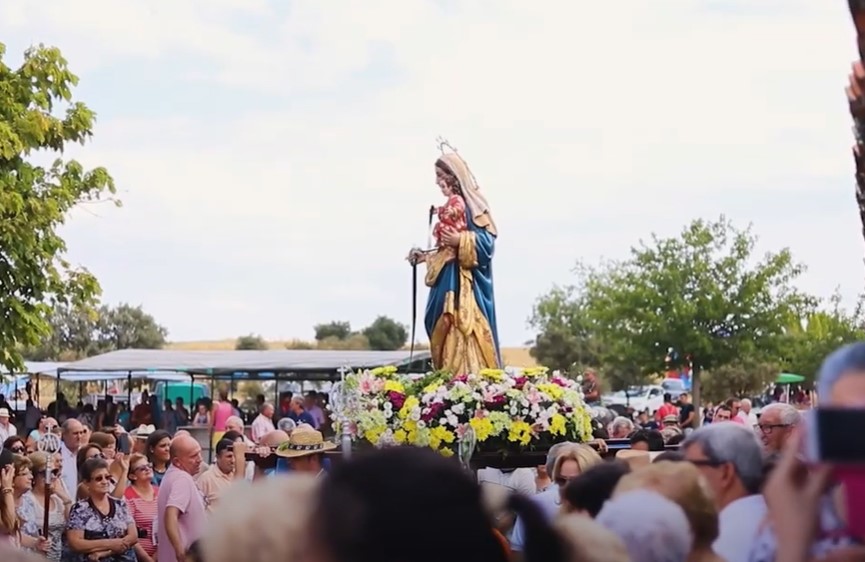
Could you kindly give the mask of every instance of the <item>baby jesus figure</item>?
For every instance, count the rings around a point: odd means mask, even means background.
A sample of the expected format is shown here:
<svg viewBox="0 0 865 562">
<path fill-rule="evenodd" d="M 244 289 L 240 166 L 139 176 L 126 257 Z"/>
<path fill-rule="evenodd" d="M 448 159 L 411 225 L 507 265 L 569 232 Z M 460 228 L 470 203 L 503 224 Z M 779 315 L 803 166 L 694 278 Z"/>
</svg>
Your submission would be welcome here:
<svg viewBox="0 0 865 562">
<path fill-rule="evenodd" d="M 466 213 L 465 203 L 462 197 L 456 194 L 452 194 L 448 196 L 446 204 L 437 208 L 437 215 L 439 220 L 432 231 L 436 241 L 436 247 L 443 248 L 442 235 L 448 230 L 459 232 L 467 230 Z"/>
</svg>

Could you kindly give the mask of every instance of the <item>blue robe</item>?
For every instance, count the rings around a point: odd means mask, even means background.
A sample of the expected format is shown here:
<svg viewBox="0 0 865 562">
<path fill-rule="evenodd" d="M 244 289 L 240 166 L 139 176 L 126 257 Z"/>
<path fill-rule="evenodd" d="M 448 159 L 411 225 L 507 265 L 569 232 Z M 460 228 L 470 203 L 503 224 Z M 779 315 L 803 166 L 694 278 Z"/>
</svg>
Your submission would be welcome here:
<svg viewBox="0 0 865 562">
<path fill-rule="evenodd" d="M 500 367 L 502 364 L 500 346 L 497 331 L 492 266 L 496 237 L 488 231 L 475 225 L 467 205 L 466 210 L 466 220 L 470 232 L 475 233 L 475 247 L 478 265 L 471 270 L 474 299 L 490 326 L 495 346 L 496 356 Z M 430 339 L 438 320 L 442 315 L 447 293 L 453 291 L 456 296 L 456 302 L 459 302 L 460 285 L 459 280 L 459 258 L 445 264 L 434 285 L 430 289 L 425 314 L 425 328 Z"/>
</svg>

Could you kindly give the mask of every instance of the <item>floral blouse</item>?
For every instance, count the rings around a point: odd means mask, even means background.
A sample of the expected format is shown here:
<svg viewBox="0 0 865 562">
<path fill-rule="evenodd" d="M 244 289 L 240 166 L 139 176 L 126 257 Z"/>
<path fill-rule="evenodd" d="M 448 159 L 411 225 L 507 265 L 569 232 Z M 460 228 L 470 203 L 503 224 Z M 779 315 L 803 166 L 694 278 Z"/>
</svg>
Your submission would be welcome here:
<svg viewBox="0 0 865 562">
<path fill-rule="evenodd" d="M 31 493 L 29 492 L 22 496 L 20 505 L 16 510 L 20 521 L 22 534 L 37 538 L 42 536 L 44 516 L 44 505 Z M 65 510 L 62 502 L 58 496 L 53 495 L 50 502 L 48 529 L 50 545 L 45 557 L 52 562 L 59 562 L 61 555 L 61 549 L 62 537 L 66 523 Z"/>
<path fill-rule="evenodd" d="M 109 497 L 110 505 L 108 514 L 101 513 L 89 499 L 79 501 L 72 506 L 65 529 L 83 531 L 85 540 L 119 539 L 126 536 L 130 525 L 135 525 L 127 505 L 124 501 Z M 89 554 L 74 552 L 64 537 L 61 562 L 89 562 Z M 111 555 L 100 559 L 104 562 L 137 562 L 137 557 L 133 548 L 122 553 Z"/>
</svg>

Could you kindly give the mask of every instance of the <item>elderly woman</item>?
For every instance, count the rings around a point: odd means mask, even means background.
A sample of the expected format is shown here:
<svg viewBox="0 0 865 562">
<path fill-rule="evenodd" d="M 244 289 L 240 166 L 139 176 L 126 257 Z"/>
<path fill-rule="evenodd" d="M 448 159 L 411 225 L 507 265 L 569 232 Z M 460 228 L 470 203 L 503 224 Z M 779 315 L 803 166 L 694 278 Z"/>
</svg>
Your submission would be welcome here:
<svg viewBox="0 0 865 562">
<path fill-rule="evenodd" d="M 678 505 L 683 511 L 688 520 L 693 537 L 693 543 L 688 562 L 723 562 L 723 559 L 713 552 L 712 545 L 718 535 L 718 513 L 712 499 L 711 490 L 694 465 L 682 462 L 657 462 L 623 477 L 615 488 L 613 498 L 638 489 L 655 491 Z"/>
<path fill-rule="evenodd" d="M 13 493 L 15 476 L 14 459 L 15 455 L 6 449 L 0 449 L 0 545 L 18 547 L 20 532 Z"/>
<path fill-rule="evenodd" d="M 617 416 L 612 422 L 609 427 L 610 439 L 626 439 L 635 431 L 635 425 L 633 421 L 623 416 Z"/>
<path fill-rule="evenodd" d="M 67 524 L 61 559 L 64 562 L 88 562 L 94 558 L 111 557 L 112 562 L 136 562 L 136 556 L 133 547 L 138 543 L 138 533 L 133 519 L 125 501 L 110 497 L 111 481 L 108 463 L 103 459 L 98 457 L 87 460 L 82 467 L 81 474 L 82 481 L 88 487 L 88 499 L 79 501 L 71 508 Z"/>
<path fill-rule="evenodd" d="M 679 506 L 656 492 L 645 490 L 636 490 L 619 495 L 605 504 L 595 520 L 622 540 L 628 550 L 631 562 L 687 562 L 692 546 L 692 539 L 690 527 L 685 514 Z"/>
<path fill-rule="evenodd" d="M 23 529 L 23 523 L 18 512 L 23 502 L 23 497 L 32 490 L 33 476 L 31 469 L 31 461 L 25 456 L 15 454 L 12 466 L 14 473 L 14 477 L 12 481 L 12 489 L 11 494 L 14 502 L 16 513 L 18 538 L 21 546 L 33 550 L 37 550 L 42 553 L 46 553 L 50 547 L 48 539 L 37 536 L 35 537 L 21 532 Z"/>
<path fill-rule="evenodd" d="M 69 509 L 73 502 L 63 487 L 59 478 L 59 469 L 52 467 L 50 476 L 48 466 L 48 453 L 36 452 L 28 456 L 33 477 L 31 490 L 20 497 L 17 507 L 17 513 L 23 534 L 37 541 L 42 538 L 46 503 L 49 507 L 48 518 L 48 547 L 44 554 L 47 559 L 56 562 L 60 561 L 62 536 L 65 529 Z M 49 478 L 52 485 L 46 484 Z"/>
<path fill-rule="evenodd" d="M 156 545 L 154 541 L 154 523 L 158 517 L 157 501 L 158 487 L 152 484 L 152 467 L 145 455 L 133 454 L 130 459 L 130 467 L 128 476 L 130 484 L 125 490 L 125 499 L 139 534 L 139 543 L 134 546 L 139 562 L 153 562 L 156 551 Z"/>
</svg>

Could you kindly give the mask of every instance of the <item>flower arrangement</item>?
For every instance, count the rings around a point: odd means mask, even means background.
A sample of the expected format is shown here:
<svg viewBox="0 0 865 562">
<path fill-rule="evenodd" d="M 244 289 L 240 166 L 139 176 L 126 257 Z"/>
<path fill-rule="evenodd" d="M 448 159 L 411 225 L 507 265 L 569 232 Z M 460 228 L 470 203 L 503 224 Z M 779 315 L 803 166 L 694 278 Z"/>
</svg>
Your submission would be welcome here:
<svg viewBox="0 0 865 562">
<path fill-rule="evenodd" d="M 434 372 L 421 377 L 398 374 L 396 367 L 383 367 L 347 375 L 342 389 L 344 406 L 342 410 L 355 442 L 378 447 L 403 444 L 431 447 L 447 456 L 454 455 L 461 438 L 472 428 L 477 444 L 477 451 L 505 454 L 544 450 L 554 443 L 567 440 L 581 442 L 590 440 L 592 431 L 590 414 L 584 404 L 579 382 L 541 368 L 524 369 L 516 374 L 497 369 L 488 369 L 475 374 L 453 376 L 445 372 Z"/>
</svg>

